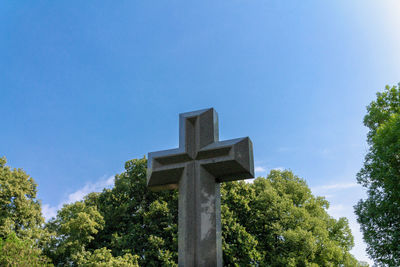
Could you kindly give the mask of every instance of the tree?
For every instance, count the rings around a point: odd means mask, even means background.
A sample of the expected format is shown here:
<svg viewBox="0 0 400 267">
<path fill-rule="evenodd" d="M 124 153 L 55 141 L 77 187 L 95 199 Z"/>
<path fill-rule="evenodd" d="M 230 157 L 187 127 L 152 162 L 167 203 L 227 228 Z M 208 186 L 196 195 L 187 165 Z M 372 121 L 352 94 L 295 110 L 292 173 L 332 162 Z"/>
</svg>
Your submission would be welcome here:
<svg viewBox="0 0 400 267">
<path fill-rule="evenodd" d="M 378 92 L 376 100 L 371 102 L 367 109 L 367 114 L 364 118 L 364 125 L 369 128 L 367 139 L 369 146 L 369 150 L 365 158 L 363 167 L 357 175 L 357 181 L 367 189 L 367 198 L 359 201 L 355 208 L 355 212 L 358 218 L 360 224 L 364 239 L 368 246 L 367 252 L 379 265 L 400 266 L 400 149 L 400 83 L 399 86 L 386 87 L 383 93 Z"/>
<path fill-rule="evenodd" d="M 36 198 L 37 186 L 33 179 L 21 169 L 12 169 L 6 165 L 6 160 L 3 156 L 0 160 L 0 237 L 4 238 L 8 236 L 11 232 L 15 232 L 19 236 L 37 236 L 40 231 L 41 226 L 44 222 L 41 212 L 40 202 Z"/>
<path fill-rule="evenodd" d="M 64 205 L 62 209 L 58 212 L 57 217 L 50 220 L 47 224 L 47 229 L 54 234 L 47 245 L 45 251 L 56 264 L 60 265 L 67 266 L 75 262 L 84 255 L 86 255 L 85 247 L 94 239 L 94 235 L 98 233 L 98 231 L 104 227 L 104 221 L 102 215 L 97 210 L 96 206 L 89 206 L 81 201 L 70 204 Z"/>
<path fill-rule="evenodd" d="M 224 262 L 231 266 L 237 266 L 247 265 L 252 262 L 243 257 L 251 253 L 237 253 L 237 250 L 241 250 L 248 245 L 248 239 L 242 239 L 235 228 L 229 227 L 229 223 L 224 223 L 225 220 L 235 220 L 251 238 L 249 244 L 255 244 L 256 256 L 252 259 L 264 266 L 357 266 L 357 262 L 349 252 L 353 245 L 353 238 L 348 225 L 347 219 L 343 218 L 336 220 L 328 215 L 326 211 L 330 204 L 322 197 L 314 197 L 304 181 L 289 171 L 280 171 L 274 170 L 265 178 L 258 178 L 251 184 L 243 181 L 227 183 L 222 187 L 224 213 L 223 214 Z M 248 250 L 254 254 L 255 250 Z"/>
<path fill-rule="evenodd" d="M 40 202 L 36 198 L 37 189 L 34 180 L 21 169 L 12 169 L 6 165 L 6 160 L 4 157 L 0 159 L 0 266 L 44 266 L 47 262 L 47 258 L 43 256 L 40 248 L 47 240 L 48 234 L 42 227 L 44 220 L 41 214 L 41 207 Z"/>
<path fill-rule="evenodd" d="M 37 247 L 32 240 L 28 239 L 21 239 L 16 236 L 15 232 L 11 232 L 5 239 L 0 239 L 0 266 L 53 266 L 50 261 L 47 257 L 43 255 L 42 250 Z"/>
<path fill-rule="evenodd" d="M 251 265 L 270 266 L 361 266 L 349 252 L 353 245 L 353 239 L 346 218 L 335 220 L 326 213 L 329 203 L 322 197 L 314 197 L 304 181 L 289 171 L 272 171 L 267 178 L 257 178 L 254 183 L 232 182 L 223 184 L 221 189 L 222 199 L 223 257 L 225 266 L 247 266 Z M 106 189 L 101 193 L 91 193 L 78 205 L 85 205 L 85 209 L 92 207 L 100 213 L 105 224 L 96 228 L 98 232 L 90 231 L 90 238 L 84 237 L 85 242 L 80 242 L 81 236 L 76 235 L 63 239 L 66 233 L 55 229 L 62 229 L 69 221 L 62 218 L 78 218 L 78 211 L 66 206 L 59 212 L 56 219 L 48 224 L 49 229 L 56 230 L 58 243 L 53 243 L 53 248 L 48 250 L 51 254 L 66 245 L 62 243 L 76 241 L 82 245 L 78 256 L 67 256 L 77 265 L 84 262 L 79 259 L 93 260 L 112 257 L 120 260 L 125 257 L 142 266 L 177 266 L 177 231 L 178 195 L 176 191 L 150 192 L 146 185 L 146 159 L 135 159 L 125 163 L 125 172 L 115 176 L 115 186 L 111 189 Z M 91 224 L 90 219 L 79 222 Z M 80 225 L 79 228 L 91 228 L 88 226 Z"/>
<path fill-rule="evenodd" d="M 113 257 L 110 250 L 105 248 L 100 249 L 96 249 L 93 253 L 87 252 L 80 254 L 77 260 L 77 265 L 84 267 L 139 267 L 137 260 L 139 256 L 133 256 L 127 252 L 124 256 Z"/>
</svg>

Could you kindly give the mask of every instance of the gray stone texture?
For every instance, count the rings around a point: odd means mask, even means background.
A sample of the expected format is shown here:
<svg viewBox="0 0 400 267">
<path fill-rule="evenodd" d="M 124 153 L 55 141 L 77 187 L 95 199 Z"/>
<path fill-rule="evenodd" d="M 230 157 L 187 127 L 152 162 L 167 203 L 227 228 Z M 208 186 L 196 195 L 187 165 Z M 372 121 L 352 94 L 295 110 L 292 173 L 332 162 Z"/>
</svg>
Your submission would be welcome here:
<svg viewBox="0 0 400 267">
<path fill-rule="evenodd" d="M 148 158 L 147 184 L 151 190 L 179 189 L 178 248 L 178 260 L 179 266 L 222 266 L 221 227 L 220 196 L 220 182 L 230 181 L 254 177 L 254 168 L 252 142 L 248 137 L 223 141 L 219 141 L 218 116 L 213 108 L 180 114 L 179 143 L 180 148 L 149 153 Z"/>
</svg>

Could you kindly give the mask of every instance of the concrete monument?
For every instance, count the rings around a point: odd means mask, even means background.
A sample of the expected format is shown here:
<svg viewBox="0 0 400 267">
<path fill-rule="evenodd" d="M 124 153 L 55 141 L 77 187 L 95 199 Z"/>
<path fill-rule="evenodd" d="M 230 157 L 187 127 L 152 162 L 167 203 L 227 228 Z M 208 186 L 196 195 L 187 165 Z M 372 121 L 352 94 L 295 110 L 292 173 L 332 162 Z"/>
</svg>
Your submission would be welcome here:
<svg viewBox="0 0 400 267">
<path fill-rule="evenodd" d="M 180 114 L 179 148 L 149 153 L 148 160 L 147 184 L 151 190 L 179 189 L 178 240 L 178 260 L 179 266 L 222 266 L 220 192 L 220 183 L 223 182 L 254 177 L 254 169 L 252 143 L 248 137 L 223 141 L 219 141 L 218 116 L 213 108 Z"/>
</svg>

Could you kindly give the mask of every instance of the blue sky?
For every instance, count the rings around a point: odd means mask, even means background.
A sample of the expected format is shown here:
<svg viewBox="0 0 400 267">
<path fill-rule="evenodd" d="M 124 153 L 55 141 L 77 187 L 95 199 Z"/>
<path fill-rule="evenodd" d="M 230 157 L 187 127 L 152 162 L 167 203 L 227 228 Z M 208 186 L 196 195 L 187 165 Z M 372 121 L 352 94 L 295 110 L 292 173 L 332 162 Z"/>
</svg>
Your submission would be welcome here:
<svg viewBox="0 0 400 267">
<path fill-rule="evenodd" d="M 361 167 L 366 150 L 366 129 L 362 124 L 365 107 L 386 84 L 394 85 L 400 81 L 400 21 L 398 1 L 280 1 L 276 0 L 185 1 L 4 1 L 0 3 L 0 109 L 2 115 L 0 133 L 0 155 L 6 156 L 10 166 L 22 168 L 36 180 L 46 215 L 52 215 L 60 204 L 81 198 L 84 193 L 112 185 L 112 176 L 123 171 L 124 162 L 130 159 L 142 157 L 151 151 L 173 148 L 178 145 L 178 113 L 212 107 L 219 113 L 221 140 L 250 135 L 253 141 L 257 174 L 262 175 L 275 168 L 287 168 L 305 179 L 315 194 L 324 195 L 331 203 L 330 213 L 335 217 L 348 216 L 356 239 L 356 245 L 353 252 L 360 260 L 369 260 L 351 208 L 365 193 L 356 183 L 355 175 Z"/>
</svg>

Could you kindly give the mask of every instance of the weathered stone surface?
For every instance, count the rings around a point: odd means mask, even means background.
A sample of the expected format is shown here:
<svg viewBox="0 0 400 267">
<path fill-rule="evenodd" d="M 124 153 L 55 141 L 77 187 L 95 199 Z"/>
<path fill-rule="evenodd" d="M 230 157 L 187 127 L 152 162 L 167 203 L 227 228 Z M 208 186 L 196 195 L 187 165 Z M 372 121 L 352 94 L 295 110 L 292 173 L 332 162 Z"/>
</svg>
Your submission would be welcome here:
<svg viewBox="0 0 400 267">
<path fill-rule="evenodd" d="M 178 249 L 179 266 L 222 266 L 220 195 L 220 182 L 250 178 L 254 178 L 254 169 L 252 143 L 248 137 L 223 141 L 219 141 L 218 118 L 216 111 L 212 108 L 180 114 L 179 148 L 149 153 L 148 160 L 147 184 L 152 190 L 179 189 Z"/>
</svg>

